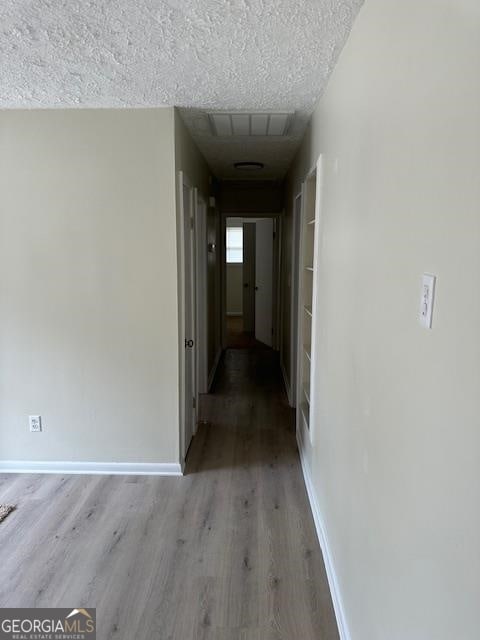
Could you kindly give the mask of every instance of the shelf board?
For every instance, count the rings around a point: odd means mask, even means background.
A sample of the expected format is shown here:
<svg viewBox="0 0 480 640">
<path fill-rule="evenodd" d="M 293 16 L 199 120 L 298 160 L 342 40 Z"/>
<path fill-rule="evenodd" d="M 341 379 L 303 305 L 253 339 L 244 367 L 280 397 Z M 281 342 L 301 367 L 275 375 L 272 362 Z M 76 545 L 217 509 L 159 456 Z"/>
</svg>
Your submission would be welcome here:
<svg viewBox="0 0 480 640">
<path fill-rule="evenodd" d="M 306 306 L 304 306 L 304 310 L 307 314 L 308 315 L 311 317 L 312 317 L 312 309 L 310 307 Z"/>
<path fill-rule="evenodd" d="M 303 392 L 309 406 L 310 406 L 310 397 L 308 392 L 306 388 L 304 386 L 303 391 Z"/>
<path fill-rule="evenodd" d="M 316 219 L 311 219 L 313 220 L 309 220 L 307 224 L 310 225 L 314 225 L 316 221 L 314 220 Z"/>
<path fill-rule="evenodd" d="M 306 266 L 304 267 L 306 271 L 312 272 L 314 271 L 313 266 Z"/>
<path fill-rule="evenodd" d="M 309 410 L 305 403 L 302 403 L 301 406 L 301 411 L 303 418 L 304 421 L 307 428 L 308 430 L 309 428 Z"/>
</svg>

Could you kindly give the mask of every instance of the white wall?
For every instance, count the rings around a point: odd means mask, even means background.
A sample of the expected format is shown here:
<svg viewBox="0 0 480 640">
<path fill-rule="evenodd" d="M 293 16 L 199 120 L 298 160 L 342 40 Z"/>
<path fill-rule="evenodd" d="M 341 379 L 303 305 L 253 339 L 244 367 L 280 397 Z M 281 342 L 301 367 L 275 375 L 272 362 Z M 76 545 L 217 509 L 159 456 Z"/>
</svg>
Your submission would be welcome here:
<svg viewBox="0 0 480 640">
<path fill-rule="evenodd" d="M 478 640 L 480 625 L 480 292 L 478 281 L 480 270 L 480 5 L 472 0 L 366 0 L 289 175 L 288 207 L 302 178 L 321 152 L 325 161 L 319 273 L 319 311 L 316 323 L 318 342 L 314 357 L 318 373 L 313 393 L 317 407 L 312 444 L 304 433 L 304 452 L 327 535 L 350 635 L 353 640 Z M 420 278 L 425 271 L 439 276 L 432 331 L 424 330 L 418 322 Z"/>
<path fill-rule="evenodd" d="M 0 119 L 0 460 L 136 462 L 178 462 L 178 342 L 174 181 L 174 109 L 145 110 L 2 111 Z M 42 414 L 44 433 L 29 434 L 27 415 Z"/>
</svg>

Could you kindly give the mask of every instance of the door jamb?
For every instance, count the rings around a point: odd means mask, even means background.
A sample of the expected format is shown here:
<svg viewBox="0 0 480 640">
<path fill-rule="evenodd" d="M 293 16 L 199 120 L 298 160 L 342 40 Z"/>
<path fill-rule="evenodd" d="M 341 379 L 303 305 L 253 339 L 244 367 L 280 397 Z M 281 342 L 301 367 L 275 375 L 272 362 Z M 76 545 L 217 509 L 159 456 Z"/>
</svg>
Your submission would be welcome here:
<svg viewBox="0 0 480 640">
<path fill-rule="evenodd" d="M 208 392 L 208 339 L 207 328 L 208 324 L 207 313 L 207 281 L 208 277 L 207 268 L 207 204 L 202 194 L 195 187 L 194 192 L 194 205 L 196 257 L 196 359 L 197 366 L 196 379 L 196 390 L 197 408 L 199 404 L 199 395 Z"/>
<path fill-rule="evenodd" d="M 185 312 L 186 307 L 185 260 L 185 235 L 184 231 L 185 217 L 183 190 L 184 185 L 189 189 L 191 202 L 191 215 L 195 216 L 194 188 L 185 173 L 181 169 L 178 173 L 178 216 L 177 221 L 178 253 L 178 289 L 179 293 L 178 302 L 179 336 L 179 410 L 180 426 L 179 441 L 180 463 L 183 471 L 186 453 L 185 448 L 186 429 L 185 402 L 185 341 L 186 337 Z M 195 434 L 196 428 L 196 408 L 193 408 L 193 426 L 192 433 Z M 193 334 L 194 345 L 196 345 L 195 326 L 195 317 L 193 317 Z M 194 396 L 198 395 L 195 388 L 197 388 L 196 379 L 193 388 Z M 196 258 L 194 249 L 192 259 L 195 263 Z M 195 311 L 196 305 L 194 295 L 193 305 Z"/>
<path fill-rule="evenodd" d="M 222 350 L 227 349 L 226 306 L 226 222 L 227 218 L 272 218 L 274 221 L 275 237 L 273 251 L 274 249 L 273 281 L 274 291 L 272 299 L 273 305 L 272 313 L 273 327 L 273 349 L 278 351 L 280 347 L 280 298 L 278 294 L 281 286 L 281 269 L 280 269 L 282 238 L 281 236 L 282 230 L 281 220 L 282 216 L 282 211 L 274 213 L 269 212 L 267 213 L 258 212 L 248 213 L 241 213 L 221 212 L 221 241 L 220 245 L 221 275 L 221 340 Z"/>
</svg>

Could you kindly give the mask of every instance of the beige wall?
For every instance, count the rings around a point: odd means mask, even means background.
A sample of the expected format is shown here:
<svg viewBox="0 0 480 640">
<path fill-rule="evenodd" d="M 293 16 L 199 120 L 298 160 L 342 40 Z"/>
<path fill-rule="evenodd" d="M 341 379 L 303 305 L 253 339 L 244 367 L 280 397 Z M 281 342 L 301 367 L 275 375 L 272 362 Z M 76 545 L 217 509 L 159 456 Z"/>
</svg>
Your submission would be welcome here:
<svg viewBox="0 0 480 640">
<path fill-rule="evenodd" d="M 304 174 L 322 152 L 325 160 L 319 277 L 319 311 L 316 323 L 318 342 L 314 357 L 317 373 L 313 394 L 317 405 L 313 446 L 304 435 L 307 460 L 326 531 L 352 640 L 477 640 L 480 627 L 480 298 L 478 279 L 480 271 L 480 5 L 472 0 L 366 0 L 289 176 L 288 205 Z M 432 331 L 423 329 L 418 322 L 420 278 L 425 271 L 439 276 Z"/>
<path fill-rule="evenodd" d="M 175 167 L 177 172 L 181 170 L 186 174 L 191 184 L 199 190 L 206 199 L 209 195 L 210 173 L 209 168 L 204 158 L 201 154 L 186 128 L 180 115 L 177 109 L 174 110 L 175 126 Z"/>
<path fill-rule="evenodd" d="M 42 461 L 178 462 L 178 343 L 174 179 L 174 109 L 146 110 L 2 111 L 0 120 L 0 459 Z M 42 414 L 44 433 L 29 434 L 28 414 Z"/>
</svg>

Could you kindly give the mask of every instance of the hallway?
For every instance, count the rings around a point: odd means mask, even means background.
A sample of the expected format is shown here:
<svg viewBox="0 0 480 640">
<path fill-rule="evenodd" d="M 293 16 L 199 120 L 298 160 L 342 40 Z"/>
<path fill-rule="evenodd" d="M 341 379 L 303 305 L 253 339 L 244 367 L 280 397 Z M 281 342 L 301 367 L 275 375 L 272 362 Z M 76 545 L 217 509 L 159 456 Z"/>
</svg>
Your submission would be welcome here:
<svg viewBox="0 0 480 640">
<path fill-rule="evenodd" d="M 287 405 L 275 351 L 263 350 L 227 350 L 220 366 L 214 393 L 204 398 L 207 423 L 202 424 L 191 446 L 186 477 L 178 478 L 144 476 L 0 475 L 0 500 L 19 504 L 0 529 L 1 564 L 0 606 L 33 607 L 75 606 L 97 607 L 99 639 L 142 640 L 153 637 L 159 640 L 336 640 L 338 636 L 323 563 L 307 499 L 295 441 L 293 412 Z"/>
<path fill-rule="evenodd" d="M 1 2 L 0 183 L 0 637 L 11 622 L 11 608 L 48 610 L 68 607 L 68 620 L 86 622 L 89 607 L 98 640 L 480 640 L 480 0 L 222 0 L 22 1 Z"/>
<path fill-rule="evenodd" d="M 204 397 L 203 418 L 207 421 L 200 428 L 192 446 L 187 472 L 201 478 L 202 494 L 208 502 L 205 508 L 216 532 L 208 541 L 208 557 L 215 557 L 215 549 L 225 549 L 225 555 L 216 557 L 208 574 L 217 577 L 218 601 L 213 600 L 212 621 L 224 619 L 231 630 L 222 635 L 208 637 L 268 640 L 278 639 L 327 640 L 339 638 L 322 558 L 306 493 L 295 438 L 294 411 L 288 406 L 276 353 L 268 348 L 253 349 L 227 349 L 220 365 L 213 393 Z"/>
</svg>

